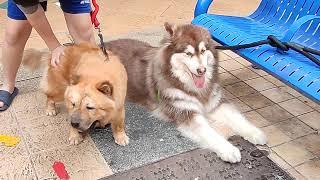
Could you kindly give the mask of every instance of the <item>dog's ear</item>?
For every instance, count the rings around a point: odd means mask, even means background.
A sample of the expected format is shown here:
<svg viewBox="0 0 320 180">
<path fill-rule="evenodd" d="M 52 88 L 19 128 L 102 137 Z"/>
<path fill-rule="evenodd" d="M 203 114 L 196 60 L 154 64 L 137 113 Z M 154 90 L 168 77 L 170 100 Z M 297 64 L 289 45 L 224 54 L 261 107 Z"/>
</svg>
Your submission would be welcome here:
<svg viewBox="0 0 320 180">
<path fill-rule="evenodd" d="M 108 96 L 112 96 L 113 92 L 113 86 L 109 83 L 111 82 L 106 81 L 97 85 L 97 89 L 102 93 Z"/>
<path fill-rule="evenodd" d="M 165 30 L 170 34 L 168 35 L 173 36 L 174 34 L 175 29 L 176 31 L 176 25 L 166 22 L 164 24 Z"/>
<path fill-rule="evenodd" d="M 70 80 L 71 85 L 74 85 L 78 84 L 80 80 L 80 76 L 75 74 L 72 74 Z"/>
</svg>

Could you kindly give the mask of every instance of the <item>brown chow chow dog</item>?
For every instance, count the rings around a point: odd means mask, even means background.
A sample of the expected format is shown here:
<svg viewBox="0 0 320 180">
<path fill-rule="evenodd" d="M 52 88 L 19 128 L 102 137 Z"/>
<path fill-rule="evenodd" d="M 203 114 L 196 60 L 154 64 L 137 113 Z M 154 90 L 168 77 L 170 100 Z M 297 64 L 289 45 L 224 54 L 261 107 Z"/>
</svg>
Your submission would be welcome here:
<svg viewBox="0 0 320 180">
<path fill-rule="evenodd" d="M 81 142 L 83 138 L 81 133 L 86 131 L 91 127 L 103 127 L 111 123 L 114 138 L 116 143 L 120 145 L 126 145 L 130 141 L 125 132 L 125 102 L 127 87 L 127 74 L 125 69 L 118 57 L 109 52 L 109 59 L 103 54 L 98 46 L 87 43 L 69 46 L 65 49 L 64 54 L 60 59 L 60 64 L 56 67 L 50 66 L 50 61 L 51 55 L 47 52 L 43 52 L 32 49 L 25 50 L 23 64 L 33 70 L 40 67 L 41 63 L 47 67 L 41 82 L 41 87 L 47 97 L 47 107 L 46 111 L 47 115 L 52 116 L 57 114 L 55 103 L 64 100 L 69 114 L 71 118 L 70 144 L 77 144 Z"/>
</svg>

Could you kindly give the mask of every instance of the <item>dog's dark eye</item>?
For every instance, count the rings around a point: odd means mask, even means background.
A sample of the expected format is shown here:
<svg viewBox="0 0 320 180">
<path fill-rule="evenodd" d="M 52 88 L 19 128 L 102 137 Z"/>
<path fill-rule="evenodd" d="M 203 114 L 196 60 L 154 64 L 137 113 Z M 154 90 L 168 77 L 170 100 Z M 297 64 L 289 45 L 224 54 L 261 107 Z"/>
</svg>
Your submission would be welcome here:
<svg viewBox="0 0 320 180">
<path fill-rule="evenodd" d="M 194 55 L 190 52 L 186 52 L 186 55 L 192 57 Z"/>
<path fill-rule="evenodd" d="M 72 106 L 75 107 L 75 103 L 72 102 Z"/>
<path fill-rule="evenodd" d="M 89 106 L 85 107 L 89 110 L 92 110 L 96 108 Z"/>
</svg>

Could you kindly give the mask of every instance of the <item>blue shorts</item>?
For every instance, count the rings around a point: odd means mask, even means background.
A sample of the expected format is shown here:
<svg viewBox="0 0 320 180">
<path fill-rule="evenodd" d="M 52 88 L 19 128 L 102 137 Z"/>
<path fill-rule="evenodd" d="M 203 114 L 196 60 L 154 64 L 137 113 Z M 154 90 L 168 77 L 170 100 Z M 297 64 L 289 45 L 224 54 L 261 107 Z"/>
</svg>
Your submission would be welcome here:
<svg viewBox="0 0 320 180">
<path fill-rule="evenodd" d="M 90 1 L 88 0 L 59 0 L 61 8 L 65 13 L 75 14 L 90 13 L 91 9 Z M 10 18 L 16 20 L 25 20 L 27 19 L 25 15 L 19 8 L 15 3 L 13 0 L 8 0 L 7 15 Z M 41 2 L 40 4 L 46 12 L 47 6 L 47 2 Z"/>
</svg>

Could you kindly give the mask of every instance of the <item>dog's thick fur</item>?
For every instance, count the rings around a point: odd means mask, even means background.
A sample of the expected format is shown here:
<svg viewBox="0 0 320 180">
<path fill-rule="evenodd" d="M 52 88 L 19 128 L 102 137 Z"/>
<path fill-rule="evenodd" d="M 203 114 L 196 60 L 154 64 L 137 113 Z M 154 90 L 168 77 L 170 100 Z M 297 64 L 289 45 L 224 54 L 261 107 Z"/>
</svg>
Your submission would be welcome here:
<svg viewBox="0 0 320 180">
<path fill-rule="evenodd" d="M 127 88 L 127 74 L 125 69 L 118 57 L 109 52 L 109 61 L 105 57 L 98 46 L 87 43 L 69 46 L 65 49 L 58 66 L 54 67 L 50 65 L 50 61 L 51 55 L 47 52 L 43 52 L 32 49 L 29 49 L 24 52 L 23 64 L 31 69 L 37 69 L 43 64 L 46 68 L 41 84 L 41 87 L 47 97 L 47 106 L 46 113 L 51 116 L 57 114 L 55 103 L 60 101 L 64 101 L 71 119 L 71 128 L 69 140 L 71 144 L 78 144 L 83 138 L 81 132 L 85 132 L 92 126 L 99 126 L 103 127 L 107 124 L 111 124 L 115 141 L 118 145 L 126 145 L 129 140 L 125 132 L 125 107 L 124 107 Z"/>
<path fill-rule="evenodd" d="M 162 119 L 175 123 L 178 129 L 184 136 L 188 137 L 203 146 L 212 150 L 225 161 L 235 163 L 241 160 L 240 150 L 226 140 L 231 135 L 236 134 L 241 136 L 254 144 L 266 144 L 266 138 L 265 134 L 246 120 L 244 116 L 231 104 L 222 100 L 222 91 L 218 83 L 218 59 L 215 44 L 207 30 L 193 25 L 184 25 L 176 26 L 165 22 L 165 28 L 170 37 L 164 38 L 160 47 L 153 47 L 144 42 L 130 39 L 124 39 L 116 40 L 106 43 L 107 49 L 119 56 L 127 71 L 128 75 L 128 83 L 127 100 L 133 102 L 141 104 Z"/>
</svg>

